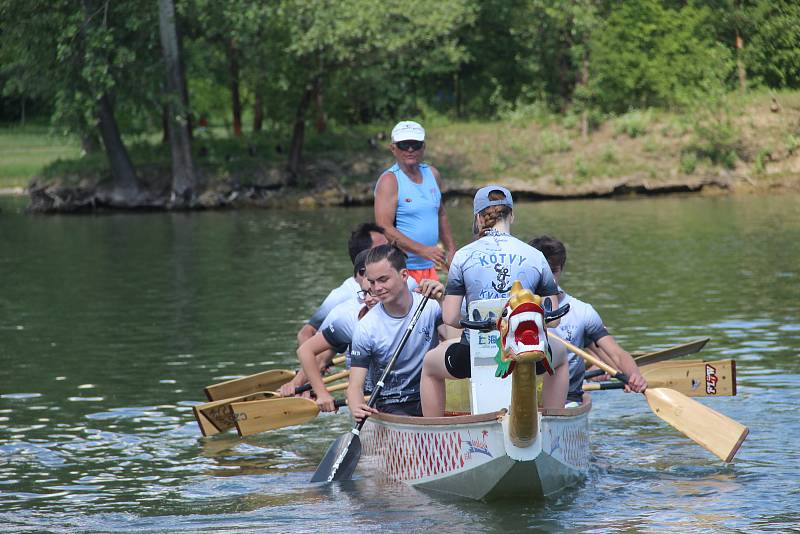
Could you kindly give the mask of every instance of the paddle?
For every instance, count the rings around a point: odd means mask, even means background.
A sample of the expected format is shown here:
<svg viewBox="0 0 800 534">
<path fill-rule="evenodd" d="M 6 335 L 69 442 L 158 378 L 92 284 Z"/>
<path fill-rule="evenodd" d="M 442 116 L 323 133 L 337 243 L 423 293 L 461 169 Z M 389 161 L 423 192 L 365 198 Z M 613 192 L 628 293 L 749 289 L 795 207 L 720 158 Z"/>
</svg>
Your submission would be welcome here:
<svg viewBox="0 0 800 534">
<path fill-rule="evenodd" d="M 219 400 L 193 406 L 193 412 L 204 436 L 209 436 L 226 431 L 234 427 L 235 419 L 230 405 L 235 402 L 246 402 L 280 397 L 279 393 L 268 391 L 262 391 Z M 349 371 L 345 370 L 324 378 L 322 383 L 329 383 L 349 376 Z M 295 394 L 299 395 L 311 389 L 310 383 L 295 388 Z"/>
<path fill-rule="evenodd" d="M 666 387 L 680 392 L 690 397 L 701 397 L 736 396 L 736 373 L 735 360 L 728 359 L 715 361 L 689 361 L 667 362 L 645 366 L 640 370 L 651 388 Z M 615 389 L 622 389 L 626 385 L 621 382 L 594 382 L 583 384 L 583 391 L 589 391 Z"/>
<path fill-rule="evenodd" d="M 710 339 L 709 337 L 706 337 L 665 349 L 643 354 L 635 354 L 634 359 L 637 365 L 641 366 L 676 358 L 698 352 L 705 346 Z"/>
<path fill-rule="evenodd" d="M 666 388 L 648 388 L 644 393 L 650 407 L 656 415 L 682 433 L 726 462 L 731 461 L 749 432 L 747 428 L 739 423 L 676 391 Z M 549 332 L 551 338 L 561 341 L 571 351 L 580 356 L 590 363 L 602 369 L 622 382 L 627 383 L 629 377 L 585 351 Z"/>
<path fill-rule="evenodd" d="M 244 402 L 238 402 L 232 403 L 231 407 L 236 428 L 240 437 L 244 437 L 269 430 L 302 424 L 314 419 L 319 413 L 319 408 L 315 401 L 300 397 L 290 397 Z M 329 393 L 348 388 L 348 384 L 344 383 L 328 388 Z M 346 400 L 335 400 L 336 408 L 346 405 Z"/>
<path fill-rule="evenodd" d="M 218 400 L 255 393 L 261 391 L 268 391 L 277 390 L 281 386 L 292 379 L 296 373 L 288 370 L 270 370 L 208 386 L 204 391 L 209 401 L 213 401 Z M 345 357 L 341 356 L 332 359 L 332 365 L 340 364 L 345 361 Z"/>
<path fill-rule="evenodd" d="M 362 420 L 356 423 L 349 433 L 339 437 L 328 449 L 312 478 L 310 482 L 315 482 L 339 480 L 346 480 L 351 477 L 360 459 L 361 449 L 359 434 L 367 419 L 366 415 Z M 374 407 L 384 386 L 384 381 L 393 368 L 396 360 L 411 334 L 430 297 L 423 297 L 391 358 L 387 364 L 380 378 L 374 388 L 368 403 L 368 407 Z"/>
</svg>

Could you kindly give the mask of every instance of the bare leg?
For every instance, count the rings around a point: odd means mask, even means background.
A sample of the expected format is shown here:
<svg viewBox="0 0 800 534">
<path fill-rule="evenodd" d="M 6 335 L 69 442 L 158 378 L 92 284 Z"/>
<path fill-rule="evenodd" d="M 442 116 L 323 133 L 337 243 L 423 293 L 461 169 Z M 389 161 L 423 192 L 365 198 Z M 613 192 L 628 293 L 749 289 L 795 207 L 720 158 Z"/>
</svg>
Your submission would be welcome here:
<svg viewBox="0 0 800 534">
<path fill-rule="evenodd" d="M 569 387 L 569 368 L 566 348 L 560 342 L 554 341 L 550 341 L 553 356 L 554 375 L 545 374 L 543 381 L 543 408 L 564 408 L 565 403 Z"/>
<path fill-rule="evenodd" d="M 456 379 L 447 372 L 445 365 L 445 353 L 448 347 L 460 339 L 456 338 L 441 342 L 437 347 L 426 353 L 423 364 L 420 386 L 420 391 L 423 414 L 426 417 L 439 417 L 444 416 L 446 387 L 444 379 Z"/>
</svg>

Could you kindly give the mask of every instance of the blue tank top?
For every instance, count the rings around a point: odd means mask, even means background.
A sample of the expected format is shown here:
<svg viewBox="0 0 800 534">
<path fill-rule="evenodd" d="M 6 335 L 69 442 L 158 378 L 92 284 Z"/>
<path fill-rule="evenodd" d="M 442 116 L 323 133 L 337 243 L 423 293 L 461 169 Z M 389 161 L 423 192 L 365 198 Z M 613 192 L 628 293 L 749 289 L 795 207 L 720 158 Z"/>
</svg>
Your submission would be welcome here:
<svg viewBox="0 0 800 534">
<path fill-rule="evenodd" d="M 398 187 L 395 226 L 405 236 L 426 246 L 435 246 L 439 239 L 438 214 L 441 202 L 441 193 L 435 178 L 428 164 L 421 163 L 419 167 L 423 180 L 418 184 L 414 182 L 395 164 L 384 172 L 391 172 L 395 175 Z M 427 269 L 434 266 L 433 262 L 418 255 L 409 253 L 407 264 L 408 269 Z"/>
</svg>

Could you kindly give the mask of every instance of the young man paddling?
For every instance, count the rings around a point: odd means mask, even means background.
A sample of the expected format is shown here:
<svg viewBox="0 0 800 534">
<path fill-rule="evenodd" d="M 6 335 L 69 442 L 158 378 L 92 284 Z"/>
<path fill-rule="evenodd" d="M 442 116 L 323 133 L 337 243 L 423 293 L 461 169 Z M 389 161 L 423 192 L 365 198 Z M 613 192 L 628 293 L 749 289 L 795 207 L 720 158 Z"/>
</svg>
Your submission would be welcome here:
<svg viewBox="0 0 800 534">
<path fill-rule="evenodd" d="M 570 304 L 570 309 L 553 331 L 560 337 L 579 347 L 586 349 L 629 376 L 629 386 L 625 386 L 625 391 L 643 392 L 647 387 L 647 383 L 630 354 L 622 348 L 608 332 L 599 315 L 592 306 L 564 292 L 559 286 L 559 304 Z M 529 244 L 543 253 L 549 264 L 557 284 L 563 273 L 566 261 L 566 249 L 561 241 L 546 235 L 530 240 Z M 586 369 L 584 359 L 570 352 L 569 357 L 569 369 L 570 373 L 568 401 L 581 403 L 583 395 L 582 386 Z"/>
<path fill-rule="evenodd" d="M 318 332 L 298 348 L 297 355 L 303 370 L 316 396 L 316 401 L 321 411 L 328 412 L 336 411 L 333 397 L 327 390 L 323 382 L 319 361 L 329 361 L 337 353 L 345 353 L 347 360 L 347 367 L 350 368 L 350 348 L 353 334 L 358 323 L 379 300 L 369 292 L 369 282 L 364 278 L 366 257 L 370 251 L 364 250 L 356 257 L 354 269 L 362 287 L 357 299 L 344 302 L 335 307 L 324 320 Z"/>
<path fill-rule="evenodd" d="M 338 287 L 331 291 L 320 306 L 314 313 L 308 323 L 303 326 L 297 335 L 298 348 L 315 335 L 328 315 L 338 305 L 348 301 L 355 302 L 358 294 L 361 290 L 362 276 L 355 268 L 353 276 L 348 278 Z M 354 264 L 359 253 L 379 245 L 387 243 L 383 228 L 373 223 L 362 223 L 352 232 L 348 242 L 348 252 Z M 305 384 L 307 380 L 305 372 L 301 369 L 294 378 L 279 389 L 282 396 L 293 396 L 296 388 Z M 416 281 L 409 277 L 408 282 L 408 287 L 412 289 L 417 286 Z M 323 359 L 317 362 L 322 369 L 326 364 Z"/>
<path fill-rule="evenodd" d="M 372 294 L 380 301 L 358 324 L 354 333 L 351 348 L 351 373 L 347 394 L 349 409 L 357 421 L 372 413 L 383 412 L 403 415 L 422 416 L 419 385 L 424 354 L 438 344 L 437 327 L 441 325 L 441 309 L 438 300 L 442 298 L 444 286 L 436 280 L 424 279 L 413 293 L 407 286 L 408 273 L 405 254 L 396 246 L 382 245 L 369 250 L 366 260 L 366 275 Z M 375 408 L 368 407 L 364 397 L 363 390 L 368 373 L 374 384 L 392 356 L 424 295 L 432 297 L 423 311 L 403 350 L 398 356 L 393 370 L 387 378 Z"/>
</svg>

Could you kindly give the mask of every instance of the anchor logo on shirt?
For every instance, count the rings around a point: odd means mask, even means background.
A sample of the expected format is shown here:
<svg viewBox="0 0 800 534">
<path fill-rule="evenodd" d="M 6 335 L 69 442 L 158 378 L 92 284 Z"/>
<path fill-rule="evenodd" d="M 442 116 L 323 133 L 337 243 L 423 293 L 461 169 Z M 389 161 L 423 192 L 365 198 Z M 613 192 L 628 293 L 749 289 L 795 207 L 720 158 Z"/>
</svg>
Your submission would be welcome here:
<svg viewBox="0 0 800 534">
<path fill-rule="evenodd" d="M 507 285 L 507 282 L 510 277 L 509 273 L 509 269 L 501 264 L 497 263 L 494 267 L 494 269 L 497 274 L 497 279 L 498 283 L 492 282 L 492 287 L 499 293 L 505 293 L 510 292 L 511 286 Z"/>
</svg>

